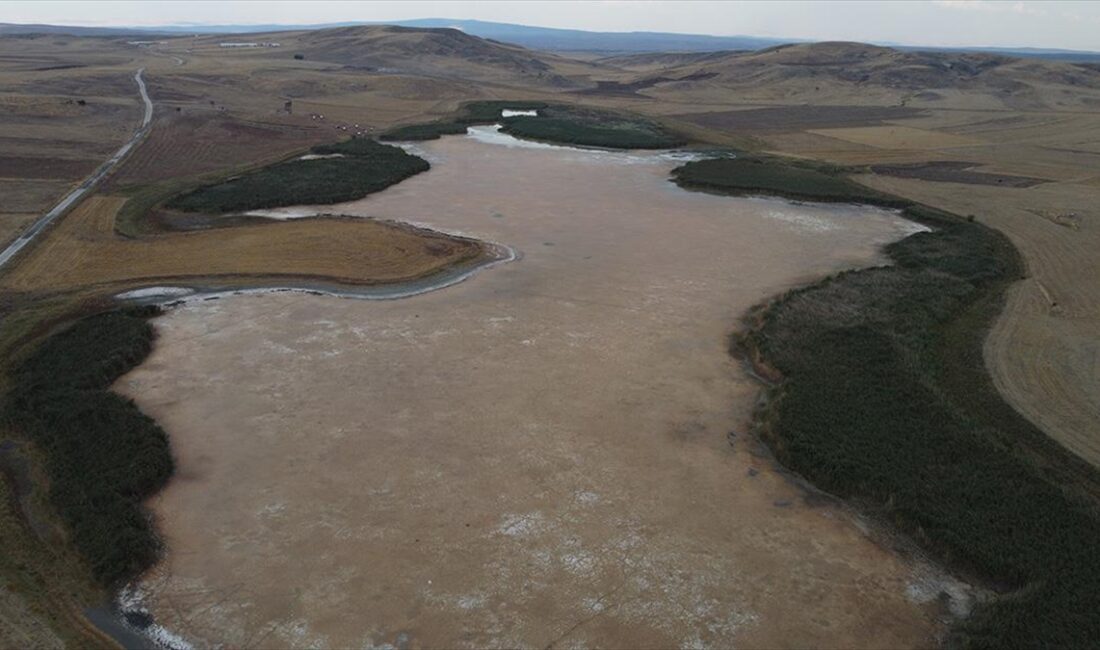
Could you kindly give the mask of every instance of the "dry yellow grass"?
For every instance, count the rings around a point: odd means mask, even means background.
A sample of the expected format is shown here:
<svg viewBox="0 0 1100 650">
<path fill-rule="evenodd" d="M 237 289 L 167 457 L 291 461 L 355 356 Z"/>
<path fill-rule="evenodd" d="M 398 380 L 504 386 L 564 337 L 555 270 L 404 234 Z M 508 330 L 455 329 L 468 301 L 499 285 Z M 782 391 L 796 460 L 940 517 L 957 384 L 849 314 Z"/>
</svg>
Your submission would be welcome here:
<svg viewBox="0 0 1100 650">
<path fill-rule="evenodd" d="M 841 128 L 812 130 L 808 132 L 815 134 L 881 149 L 913 149 L 920 150 L 981 145 L 982 141 L 976 138 L 954 135 L 947 133 L 909 127 L 892 125 L 849 128 Z"/>
<path fill-rule="evenodd" d="M 167 281 L 236 280 L 258 277 L 304 277 L 360 284 L 402 281 L 421 277 L 480 254 L 480 247 L 472 242 L 365 219 L 333 218 L 305 219 L 157 236 L 139 240 L 122 238 L 113 232 L 115 213 L 127 199 L 118 196 L 94 196 L 83 202 L 39 244 L 0 278 L 0 288 L 21 291 L 64 290 L 90 285 L 131 285 Z"/>
</svg>

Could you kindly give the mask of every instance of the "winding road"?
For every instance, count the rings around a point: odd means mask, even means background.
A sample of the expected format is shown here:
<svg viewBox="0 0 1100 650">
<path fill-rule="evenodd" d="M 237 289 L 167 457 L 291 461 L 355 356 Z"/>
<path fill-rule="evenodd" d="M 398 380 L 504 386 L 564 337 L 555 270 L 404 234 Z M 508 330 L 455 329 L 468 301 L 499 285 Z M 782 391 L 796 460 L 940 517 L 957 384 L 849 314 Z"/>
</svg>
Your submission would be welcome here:
<svg viewBox="0 0 1100 650">
<path fill-rule="evenodd" d="M 0 268 L 2 268 L 16 255 L 55 220 L 81 199 L 125 157 L 133 147 L 139 143 L 149 130 L 153 113 L 153 104 L 149 96 L 142 75 L 145 68 L 141 68 L 134 74 L 134 79 L 138 86 L 144 105 L 144 113 L 142 123 L 130 139 L 109 159 L 105 162 L 90 176 L 35 222 L 0 253 Z"/>
</svg>

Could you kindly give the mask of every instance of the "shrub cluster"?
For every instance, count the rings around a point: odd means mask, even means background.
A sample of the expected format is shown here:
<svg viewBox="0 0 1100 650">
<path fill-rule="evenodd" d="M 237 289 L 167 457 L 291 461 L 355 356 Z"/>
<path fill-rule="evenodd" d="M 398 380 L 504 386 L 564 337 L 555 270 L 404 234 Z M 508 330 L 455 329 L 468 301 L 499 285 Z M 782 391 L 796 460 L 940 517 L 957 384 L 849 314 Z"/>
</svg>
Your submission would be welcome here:
<svg viewBox="0 0 1100 650">
<path fill-rule="evenodd" d="M 537 116 L 514 116 L 503 120 L 501 131 L 518 137 L 573 145 L 623 149 L 656 149 L 677 147 L 686 143 L 683 139 L 669 133 L 656 123 L 639 117 L 629 116 L 603 110 L 560 105 L 548 106 Z"/>
<path fill-rule="evenodd" d="M 226 213 L 304 204 L 329 204 L 354 200 L 381 190 L 429 168 L 428 162 L 399 148 L 358 137 L 344 142 L 314 147 L 312 153 L 320 155 L 339 154 L 344 157 L 306 160 L 299 159 L 274 164 L 229 180 L 191 190 L 168 201 L 166 207 L 187 212 Z"/>
<path fill-rule="evenodd" d="M 13 388 L 6 397 L 3 410 L 7 420 L 31 439 L 44 454 L 51 501 L 68 528 L 75 547 L 88 562 L 95 576 L 106 586 L 118 586 L 154 564 L 160 547 L 151 522 L 140 503 L 164 485 L 174 468 L 165 432 L 130 401 L 109 390 L 114 381 L 143 360 L 151 349 L 154 332 L 146 320 L 157 308 L 110 312 L 84 318 L 49 338 L 13 370 Z"/>
<path fill-rule="evenodd" d="M 539 110 L 547 107 L 546 102 L 523 100 L 508 101 L 504 100 L 483 100 L 465 103 L 454 118 L 439 121 L 395 127 L 380 135 L 378 139 L 386 141 L 420 141 L 437 139 L 444 135 L 464 134 L 469 126 L 483 124 L 493 124 L 501 121 L 503 109 L 524 110 Z"/>
<path fill-rule="evenodd" d="M 567 118 L 516 116 L 504 120 L 501 131 L 517 137 L 550 142 L 595 147 L 623 149 L 657 149 L 670 148 L 682 145 L 683 141 L 659 131 L 641 128 L 609 126 L 581 122 Z"/>
<path fill-rule="evenodd" d="M 648 149 L 669 148 L 683 145 L 686 141 L 669 133 L 653 122 L 635 117 L 629 117 L 608 111 L 529 101 L 490 100 L 466 103 L 455 118 L 442 121 L 398 127 L 383 134 L 381 140 L 421 140 L 436 139 L 444 135 L 465 133 L 467 127 L 474 124 L 501 123 L 503 132 L 519 137 L 557 143 L 609 148 L 632 149 Z M 539 116 L 515 116 L 504 118 L 500 115 L 503 109 L 526 110 L 540 110 Z"/>
<path fill-rule="evenodd" d="M 761 433 L 781 461 L 824 489 L 869 503 L 952 566 L 979 574 L 1004 592 L 978 608 L 955 632 L 954 642 L 970 647 L 1091 647 L 1100 637 L 1100 524 L 1097 518 L 1096 473 L 1053 442 L 1001 399 L 983 365 L 982 341 L 1002 305 L 1004 290 L 1022 274 L 1022 263 L 1008 239 L 978 223 L 867 190 L 822 171 L 776 163 L 732 160 L 692 162 L 678 169 L 675 178 L 685 186 L 732 192 L 762 192 L 818 200 L 864 202 L 904 208 L 907 217 L 933 227 L 886 247 L 895 265 L 844 273 L 783 297 L 764 311 L 757 325 L 735 342 L 782 375 L 758 418 Z"/>
<path fill-rule="evenodd" d="M 442 121 L 402 126 L 391 129 L 380 135 L 379 139 L 385 141 L 421 141 L 438 139 L 444 135 L 452 135 L 465 134 L 469 125 L 452 121 Z"/>
<path fill-rule="evenodd" d="M 905 207 L 908 203 L 872 190 L 837 175 L 811 167 L 781 163 L 765 158 L 740 156 L 733 158 L 717 158 L 691 162 L 673 170 L 674 180 L 685 188 L 705 190 L 734 194 L 770 194 L 798 200 L 809 200 L 827 202 L 857 202 L 894 207 Z"/>
</svg>

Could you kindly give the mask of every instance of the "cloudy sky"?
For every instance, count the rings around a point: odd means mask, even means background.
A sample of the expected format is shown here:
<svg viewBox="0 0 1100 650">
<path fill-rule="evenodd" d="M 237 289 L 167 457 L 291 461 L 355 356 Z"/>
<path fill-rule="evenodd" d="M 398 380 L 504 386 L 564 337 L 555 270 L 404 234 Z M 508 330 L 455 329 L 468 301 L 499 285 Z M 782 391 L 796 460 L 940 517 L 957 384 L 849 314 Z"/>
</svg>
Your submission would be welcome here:
<svg viewBox="0 0 1100 650">
<path fill-rule="evenodd" d="M 999 1 L 995 0 L 823 1 L 723 1 L 675 2 L 619 0 L 596 2 L 568 1 L 380 1 L 376 2 L 311 0 L 307 2 L 200 0 L 186 1 L 34 1 L 0 0 L 0 22 L 133 26 L 193 23 L 222 24 L 268 23 L 299 24 L 351 21 L 378 21 L 430 17 L 478 19 L 543 26 L 608 31 L 660 31 L 725 35 L 746 35 L 818 40 L 856 40 L 920 45 L 1037 47 L 1100 50 L 1100 2 L 1093 0 Z"/>
</svg>

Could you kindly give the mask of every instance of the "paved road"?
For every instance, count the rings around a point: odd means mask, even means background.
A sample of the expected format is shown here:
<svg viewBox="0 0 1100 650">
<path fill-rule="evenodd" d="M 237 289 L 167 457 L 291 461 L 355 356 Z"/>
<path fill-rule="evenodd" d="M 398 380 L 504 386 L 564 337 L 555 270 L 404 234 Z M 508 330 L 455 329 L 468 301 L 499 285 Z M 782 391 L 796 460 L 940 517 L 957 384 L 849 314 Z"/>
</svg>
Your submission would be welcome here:
<svg viewBox="0 0 1100 650">
<path fill-rule="evenodd" d="M 153 112 L 153 104 L 148 94 L 142 75 L 145 68 L 141 68 L 133 75 L 145 107 L 142 124 L 135 132 L 129 141 L 124 145 L 108 160 L 104 163 L 89 177 L 40 218 L 0 253 L 0 268 L 6 265 L 12 258 L 55 220 L 83 197 L 87 193 L 123 159 L 126 155 L 148 132 Z"/>
</svg>

